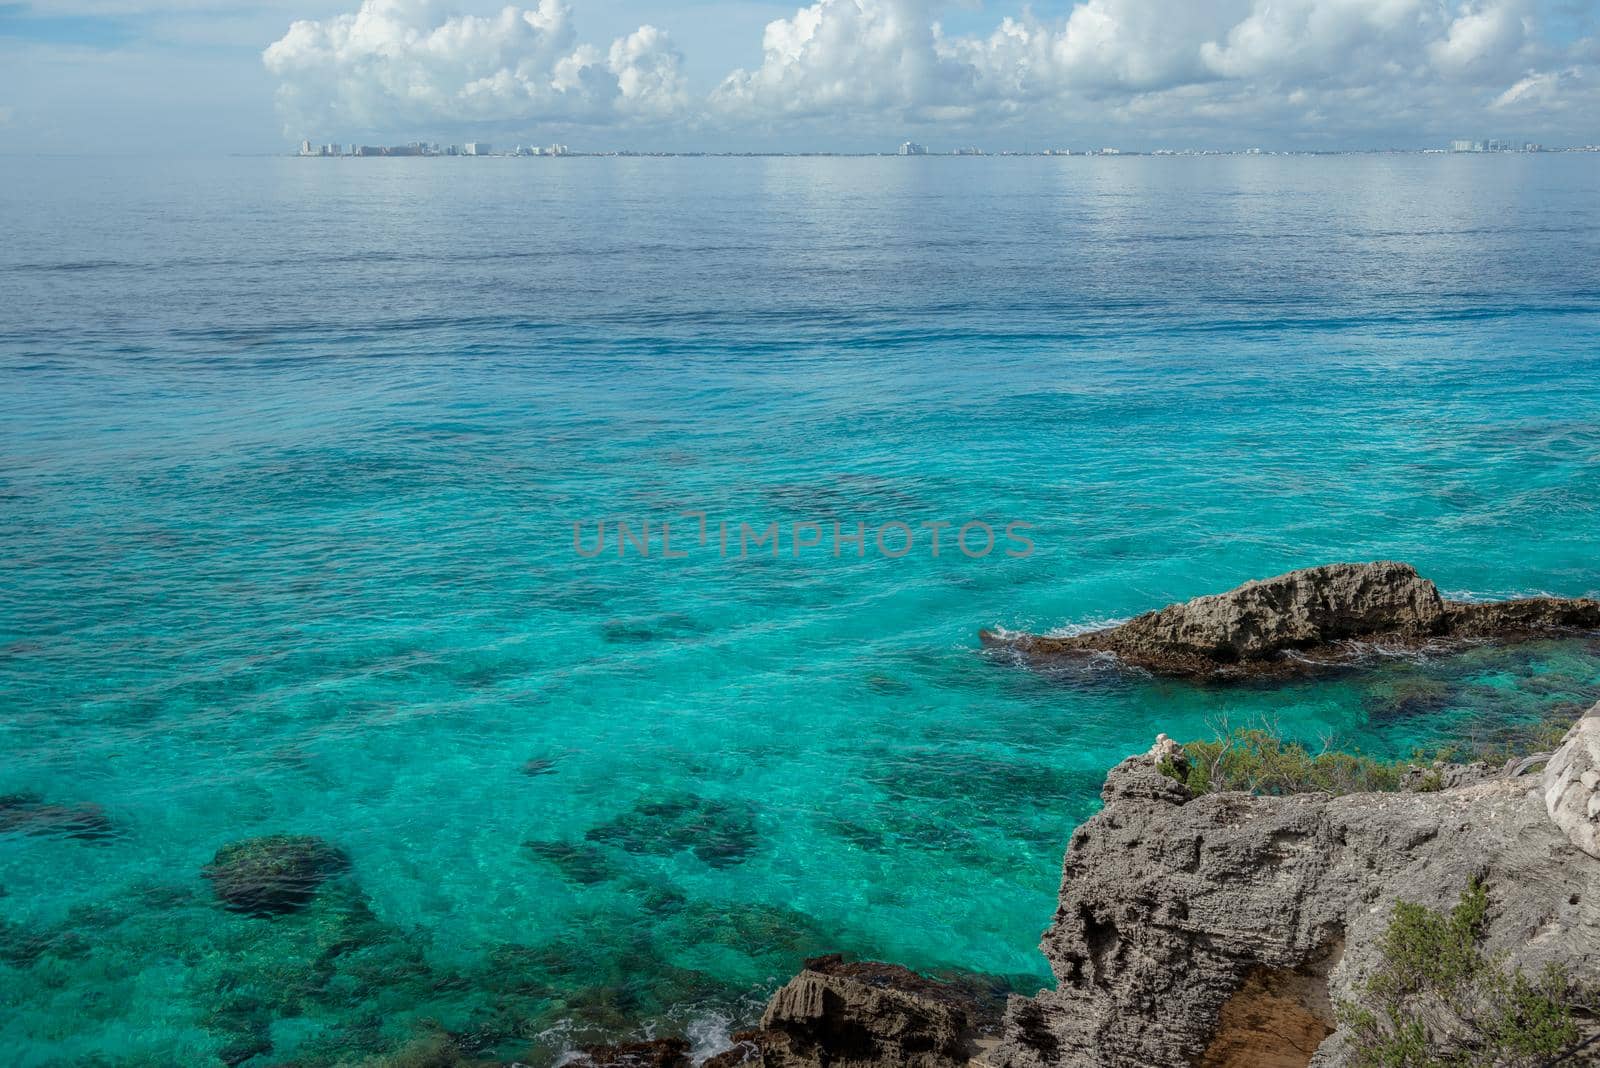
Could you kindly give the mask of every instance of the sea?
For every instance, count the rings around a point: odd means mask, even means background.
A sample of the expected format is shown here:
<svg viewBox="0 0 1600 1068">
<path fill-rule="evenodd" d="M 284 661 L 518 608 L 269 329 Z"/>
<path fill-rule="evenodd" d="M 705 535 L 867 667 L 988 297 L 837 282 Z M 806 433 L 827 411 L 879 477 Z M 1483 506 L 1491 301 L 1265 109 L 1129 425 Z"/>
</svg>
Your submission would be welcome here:
<svg viewBox="0 0 1600 1068">
<path fill-rule="evenodd" d="M 1043 667 L 980 646 L 979 629 L 1071 632 L 1302 565 L 1403 559 L 1456 598 L 1600 594 L 1600 154 L 1250 156 L 1246 157 L 326 159 L 4 158 L 0 165 L 0 1048 L 12 1066 L 386 1065 L 441 1052 L 551 1066 L 583 1043 L 687 1032 L 706 1053 L 814 954 L 837 951 L 1030 993 L 1053 982 L 1036 943 L 1052 916 L 1068 835 L 1097 809 L 1105 770 L 1163 733 L 1184 741 L 1250 725 L 1391 760 L 1450 743 L 1494 743 L 1600 700 L 1600 642 L 1578 638 L 1410 656 L 1377 650 L 1355 671 L 1228 687 L 1149 678 L 1102 663 Z M 314 835 L 349 858 L 303 908 L 264 916 L 225 908 L 207 868 L 222 847 L 263 835 Z"/>
</svg>

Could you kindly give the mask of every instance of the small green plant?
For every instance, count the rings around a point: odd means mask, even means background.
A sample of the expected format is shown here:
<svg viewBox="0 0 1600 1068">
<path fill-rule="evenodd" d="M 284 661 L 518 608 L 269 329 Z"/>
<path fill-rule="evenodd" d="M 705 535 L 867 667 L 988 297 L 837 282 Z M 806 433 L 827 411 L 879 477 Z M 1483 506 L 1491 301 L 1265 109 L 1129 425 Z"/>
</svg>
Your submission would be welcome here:
<svg viewBox="0 0 1600 1068">
<path fill-rule="evenodd" d="M 1184 743 L 1183 748 L 1188 765 L 1186 774 L 1167 760 L 1158 767 L 1164 774 L 1183 782 L 1195 793 L 1231 790 L 1273 795 L 1320 791 L 1336 794 L 1399 790 L 1407 764 L 1379 761 L 1361 754 L 1327 750 L 1314 754 L 1299 742 L 1288 741 L 1268 728 L 1235 728 L 1212 740 Z"/>
<path fill-rule="evenodd" d="M 1369 981 L 1369 992 L 1389 1001 L 1425 990 L 1433 990 L 1448 998 L 1479 970 L 1482 962 L 1477 946 L 1488 911 L 1488 895 L 1481 880 L 1473 880 L 1447 916 L 1411 902 L 1399 901 L 1380 945 L 1385 967 Z"/>
<path fill-rule="evenodd" d="M 1575 1047 L 1579 1037 L 1573 1008 L 1587 993 L 1561 968 L 1549 964 L 1536 980 L 1485 955 L 1480 945 L 1490 909 L 1486 886 L 1475 878 L 1447 914 L 1408 901 L 1399 903 L 1379 945 L 1381 963 L 1363 986 L 1364 1002 L 1341 1002 L 1338 1017 L 1349 1032 L 1357 1068 L 1471 1068 L 1488 1064 L 1516 1068 L 1543 1064 Z"/>
<path fill-rule="evenodd" d="M 1516 1061 L 1540 1061 L 1571 1046 L 1578 1036 L 1569 999 L 1574 994 L 1576 985 L 1565 970 L 1550 963 L 1536 980 L 1530 980 L 1519 969 L 1507 974 L 1496 972 L 1490 977 L 1496 1001 L 1503 1007 L 1499 1016 L 1491 1021 L 1494 1046 Z"/>
<path fill-rule="evenodd" d="M 1182 746 L 1188 759 L 1187 770 L 1164 759 L 1158 770 L 1198 792 L 1233 790 L 1270 794 L 1321 791 L 1340 793 L 1409 789 L 1418 792 L 1438 792 L 1446 787 L 1438 763 L 1486 763 L 1492 768 L 1559 747 L 1579 710 L 1561 706 L 1537 721 L 1504 728 L 1492 739 L 1479 738 L 1444 744 L 1435 750 L 1413 749 L 1408 760 L 1387 761 L 1371 758 L 1358 751 L 1336 751 L 1330 738 L 1316 754 L 1300 742 L 1286 740 L 1273 724 L 1237 729 L 1222 721 L 1212 739 L 1187 742 Z M 1543 765 L 1532 765 L 1523 772 L 1536 771 Z"/>
</svg>

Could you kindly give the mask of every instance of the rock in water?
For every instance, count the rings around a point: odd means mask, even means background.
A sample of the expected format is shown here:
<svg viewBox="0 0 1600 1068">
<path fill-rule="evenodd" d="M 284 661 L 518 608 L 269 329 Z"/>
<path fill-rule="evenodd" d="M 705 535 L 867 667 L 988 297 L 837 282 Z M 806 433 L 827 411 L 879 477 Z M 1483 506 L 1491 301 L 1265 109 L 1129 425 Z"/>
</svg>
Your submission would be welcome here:
<svg viewBox="0 0 1600 1068">
<path fill-rule="evenodd" d="M 1383 940 L 1401 899 L 1446 912 L 1474 880 L 1481 880 L 1489 903 L 1482 932 L 1484 952 L 1532 978 L 1551 963 L 1575 977 L 1600 976 L 1600 862 L 1574 848 L 1546 808 L 1549 786 L 1562 783 L 1551 811 L 1575 813 L 1600 715 L 1598 705 L 1551 760 L 1545 790 L 1529 789 L 1530 781 L 1497 777 L 1431 793 L 1259 796 L 1237 793 L 1194 794 L 1157 768 L 1175 762 L 1169 743 L 1119 764 L 1106 779 L 1103 810 L 1074 832 L 1068 848 L 1056 915 L 1042 943 L 1058 987 L 1009 1004 L 1000 1044 L 988 1059 L 999 1068 L 1341 1068 L 1358 1062 L 1333 1005 L 1360 1004 L 1383 956 Z M 1582 1016 L 1582 1038 L 1600 1031 L 1595 1019 Z"/>
<path fill-rule="evenodd" d="M 980 996 L 958 984 L 939 982 L 898 966 L 873 962 L 846 962 L 840 955 L 833 955 L 807 960 L 804 970 L 771 998 L 754 1039 L 764 1068 L 951 1068 L 966 1064 L 976 1050 L 976 1041 L 986 1024 L 995 1022 Z"/>
<path fill-rule="evenodd" d="M 1203 597 L 1142 616 L 1120 629 L 1123 643 L 1155 655 L 1207 658 L 1225 663 L 1261 659 L 1280 651 L 1324 645 L 1337 640 L 1384 632 L 1422 636 L 1436 632 L 1445 608 L 1436 587 L 1405 564 L 1380 562 L 1366 565 L 1334 565 L 1308 569 L 1245 584 L 1224 594 Z"/>
<path fill-rule="evenodd" d="M 1111 653 L 1125 664 L 1163 674 L 1195 676 L 1245 676 L 1288 672 L 1310 663 L 1333 663 L 1351 658 L 1350 641 L 1415 646 L 1434 640 L 1511 639 L 1562 630 L 1600 629 L 1600 600 L 1536 598 L 1494 603 L 1445 602 L 1434 585 L 1405 563 L 1381 562 L 1324 565 L 1245 584 L 1226 593 L 1206 596 L 1144 614 L 1118 627 L 1065 637 L 1027 635 L 1010 639 L 986 631 L 980 635 L 986 644 L 1008 645 L 1030 655 L 1083 657 Z"/>
<path fill-rule="evenodd" d="M 220 848 L 202 873 L 227 909 L 261 917 L 297 911 L 309 905 L 323 882 L 350 869 L 347 853 L 317 837 L 302 835 L 273 835 L 236 841 Z"/>
<path fill-rule="evenodd" d="M 570 1063 L 579 1068 L 692 1068 L 693 1062 L 690 1057 L 690 1044 L 681 1038 L 664 1038 L 647 1041 L 606 1046 L 593 1046 L 583 1049 Z"/>
</svg>

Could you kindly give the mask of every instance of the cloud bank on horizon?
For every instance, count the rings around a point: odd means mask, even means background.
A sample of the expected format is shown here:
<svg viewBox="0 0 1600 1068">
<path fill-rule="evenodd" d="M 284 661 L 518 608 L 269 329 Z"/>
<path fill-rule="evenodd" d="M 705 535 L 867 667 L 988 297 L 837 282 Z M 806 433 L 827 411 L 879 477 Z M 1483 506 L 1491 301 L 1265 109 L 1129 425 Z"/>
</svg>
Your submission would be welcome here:
<svg viewBox="0 0 1600 1068">
<path fill-rule="evenodd" d="M 475 123 L 507 127 L 531 123 L 685 131 L 993 129 L 1008 125 L 1056 129 L 1085 123 L 1152 134 L 1313 130 L 1320 136 L 1430 131 L 1451 123 L 1515 120 L 1531 130 L 1575 130 L 1600 113 L 1600 43 L 1592 36 L 1555 37 L 1545 31 L 1557 0 L 1080 0 L 1060 19 L 1006 15 L 987 33 L 950 35 L 941 27 L 942 0 L 819 0 L 765 26 L 759 65 L 734 70 L 713 86 L 693 91 L 668 31 L 647 24 L 603 47 L 580 41 L 572 10 L 563 0 L 476 14 L 440 0 L 363 0 L 354 13 L 297 22 L 263 53 L 289 134 L 311 136 L 338 129 L 398 131 Z"/>
</svg>

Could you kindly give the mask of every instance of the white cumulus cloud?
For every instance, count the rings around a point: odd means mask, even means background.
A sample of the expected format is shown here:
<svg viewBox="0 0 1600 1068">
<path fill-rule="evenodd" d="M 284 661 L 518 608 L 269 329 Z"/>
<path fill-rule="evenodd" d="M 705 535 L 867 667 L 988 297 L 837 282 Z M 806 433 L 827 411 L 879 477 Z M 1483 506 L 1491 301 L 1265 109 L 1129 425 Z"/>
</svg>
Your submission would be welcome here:
<svg viewBox="0 0 1600 1068">
<path fill-rule="evenodd" d="M 923 126 L 985 130 L 1008 123 L 1057 130 L 1087 126 L 1193 134 L 1226 130 L 1248 137 L 1277 130 L 1333 136 L 1458 127 L 1505 113 L 1567 108 L 1600 64 L 1591 41 L 1558 46 L 1539 36 L 1542 10 L 1562 0 L 1079 0 L 1062 17 L 1040 18 L 1024 7 L 981 33 L 947 34 L 940 21 L 952 0 L 814 0 L 764 27 L 758 59 L 692 92 L 679 54 L 664 32 L 648 25 L 603 47 L 579 43 L 569 8 L 560 0 L 479 15 L 457 13 L 439 0 L 365 0 L 354 14 L 297 23 L 264 53 L 290 123 L 308 131 L 346 126 L 407 128 L 468 120 L 675 124 L 702 129 L 827 133 L 913 129 Z"/>
<path fill-rule="evenodd" d="M 1591 117 L 1600 112 L 1600 86 L 1578 66 L 1559 70 L 1532 73 L 1516 82 L 1495 98 L 1492 106 L 1498 110 L 1508 112 L 1526 112 L 1537 110 L 1547 113 L 1556 113 L 1580 108 Z"/>
<path fill-rule="evenodd" d="M 1081 0 L 1062 20 L 1007 16 L 989 35 L 947 37 L 933 19 L 939 6 L 918 0 L 819 0 L 766 27 L 761 66 L 734 71 L 713 94 L 713 104 L 741 114 L 790 115 L 891 112 L 904 116 L 960 113 L 1006 115 L 1036 105 L 1083 106 L 1093 101 L 1112 108 L 1150 109 L 1152 95 L 1173 94 L 1173 105 L 1195 108 L 1199 99 L 1224 106 L 1239 92 L 1252 93 L 1263 105 L 1323 103 L 1364 88 L 1390 94 L 1389 103 L 1421 102 L 1446 81 L 1486 82 L 1520 73 L 1533 29 L 1527 0 L 1217 0 L 1177 3 L 1148 0 Z"/>
<path fill-rule="evenodd" d="M 960 64 L 947 61 L 938 51 L 933 16 L 937 6 L 920 0 L 820 0 L 789 18 L 772 21 L 765 29 L 762 42 L 764 60 L 756 70 L 737 69 L 727 76 L 712 95 L 712 106 L 728 113 L 769 118 L 925 110 L 931 113 L 944 103 L 965 102 L 971 94 L 970 75 Z"/>
<path fill-rule="evenodd" d="M 1527 40 L 1532 29 L 1531 19 L 1522 0 L 1486 0 L 1467 6 L 1455 15 L 1442 38 L 1430 44 L 1429 52 L 1436 65 L 1447 72 L 1464 73 L 1493 66 L 1515 55 Z"/>
<path fill-rule="evenodd" d="M 438 0 L 365 0 L 356 12 L 318 21 L 298 20 L 262 54 L 267 70 L 279 79 L 279 105 L 291 127 L 314 131 L 343 128 L 394 129 L 465 120 L 488 122 L 543 121 L 606 123 L 670 116 L 686 102 L 680 56 L 665 33 L 646 25 L 604 50 L 578 42 L 569 7 L 560 0 L 543 0 L 534 8 L 507 6 L 490 15 L 455 14 Z"/>
</svg>

